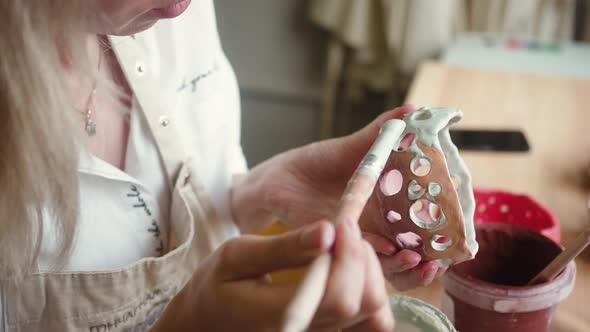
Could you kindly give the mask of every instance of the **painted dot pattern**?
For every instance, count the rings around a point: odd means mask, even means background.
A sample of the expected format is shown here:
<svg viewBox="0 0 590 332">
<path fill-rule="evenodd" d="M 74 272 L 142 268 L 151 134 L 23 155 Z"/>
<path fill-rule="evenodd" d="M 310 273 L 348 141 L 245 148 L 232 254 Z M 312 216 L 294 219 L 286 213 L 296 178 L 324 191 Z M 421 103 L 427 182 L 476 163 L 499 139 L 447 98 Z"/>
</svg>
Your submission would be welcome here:
<svg viewBox="0 0 590 332">
<path fill-rule="evenodd" d="M 386 217 L 387 219 L 390 223 L 394 223 L 400 221 L 402 218 L 400 214 L 397 212 L 392 210 L 388 212 Z"/>
<path fill-rule="evenodd" d="M 399 170 L 394 169 L 390 171 L 384 176 L 380 180 L 380 189 L 384 196 L 392 196 L 400 192 L 403 182 L 403 176 Z"/>
<path fill-rule="evenodd" d="M 412 232 L 407 232 L 405 233 L 401 233 L 396 236 L 396 241 L 398 246 L 402 248 L 411 249 L 422 247 L 423 243 L 423 241 L 421 237 L 417 234 Z"/>
</svg>

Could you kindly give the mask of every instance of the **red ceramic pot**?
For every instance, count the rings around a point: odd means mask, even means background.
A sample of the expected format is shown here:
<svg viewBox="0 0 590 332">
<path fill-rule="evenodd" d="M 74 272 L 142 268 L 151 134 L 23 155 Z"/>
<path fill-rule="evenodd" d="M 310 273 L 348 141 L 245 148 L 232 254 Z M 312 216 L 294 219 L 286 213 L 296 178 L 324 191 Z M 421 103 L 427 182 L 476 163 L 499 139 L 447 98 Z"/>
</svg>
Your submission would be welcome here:
<svg viewBox="0 0 590 332">
<path fill-rule="evenodd" d="M 443 278 L 443 311 L 453 323 L 458 331 L 465 332 L 526 332 L 530 331 L 541 332 L 548 331 L 552 316 L 557 304 L 567 297 L 573 288 L 575 277 L 575 266 L 573 262 L 556 278 L 548 282 L 526 287 L 527 282 L 539 272 L 555 257 L 561 252 L 562 248 L 553 241 L 535 231 L 511 224 L 483 223 L 476 226 L 476 235 L 480 248 L 474 260 L 469 261 L 453 266 Z"/>
<path fill-rule="evenodd" d="M 546 236 L 559 244 L 561 239 L 561 229 L 559 220 L 555 214 L 547 207 L 527 195 L 511 193 L 506 191 L 480 188 L 475 188 L 474 193 L 476 204 L 476 208 L 474 216 L 474 223 L 477 224 L 494 222 L 518 225 L 538 232 Z"/>
</svg>

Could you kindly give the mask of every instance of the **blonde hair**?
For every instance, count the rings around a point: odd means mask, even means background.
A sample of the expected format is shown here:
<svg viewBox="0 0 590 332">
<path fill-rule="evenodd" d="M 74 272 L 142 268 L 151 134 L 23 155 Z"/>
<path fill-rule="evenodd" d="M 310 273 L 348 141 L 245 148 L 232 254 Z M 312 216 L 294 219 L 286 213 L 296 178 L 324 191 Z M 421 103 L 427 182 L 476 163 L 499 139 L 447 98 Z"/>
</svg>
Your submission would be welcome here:
<svg viewBox="0 0 590 332">
<path fill-rule="evenodd" d="M 78 118 L 70 100 L 60 70 L 64 63 L 73 66 L 81 65 L 85 58 L 82 21 L 84 17 L 81 1 L 63 0 L 40 1 L 36 0 L 20 0 L 16 1 L 0 1 L 0 134 L 0 237 L 0 278 L 20 278 L 36 270 L 36 263 L 44 230 L 42 216 L 54 221 L 53 229 L 58 243 L 56 258 L 63 258 L 71 249 L 78 212 L 78 179 L 77 170 L 78 150 L 74 126 Z"/>
</svg>

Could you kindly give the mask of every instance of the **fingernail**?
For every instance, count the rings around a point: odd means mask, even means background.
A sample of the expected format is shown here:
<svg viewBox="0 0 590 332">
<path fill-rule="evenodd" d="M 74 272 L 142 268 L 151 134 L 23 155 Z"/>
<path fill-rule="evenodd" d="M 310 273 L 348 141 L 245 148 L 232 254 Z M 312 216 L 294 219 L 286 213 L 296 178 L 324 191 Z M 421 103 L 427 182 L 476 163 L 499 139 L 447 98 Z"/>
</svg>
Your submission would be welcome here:
<svg viewBox="0 0 590 332">
<path fill-rule="evenodd" d="M 321 246 L 321 250 L 329 249 L 333 244 L 335 240 L 335 230 L 333 225 L 331 224 L 326 224 L 325 228 L 321 234 L 321 242 L 320 240 Z"/>
<path fill-rule="evenodd" d="M 434 279 L 437 269 L 437 268 L 432 269 L 432 268 L 423 272 L 422 277 L 423 281 L 427 281 L 429 283 Z"/>
<path fill-rule="evenodd" d="M 303 231 L 301 237 L 301 241 L 302 245 L 306 248 L 323 250 L 329 248 L 333 244 L 335 236 L 333 226 L 327 223 L 321 223 L 308 226 Z"/>
<path fill-rule="evenodd" d="M 395 246 L 394 245 L 390 245 L 385 248 L 384 251 L 386 252 L 382 253 L 389 256 L 393 256 L 396 252 L 397 250 Z"/>
</svg>

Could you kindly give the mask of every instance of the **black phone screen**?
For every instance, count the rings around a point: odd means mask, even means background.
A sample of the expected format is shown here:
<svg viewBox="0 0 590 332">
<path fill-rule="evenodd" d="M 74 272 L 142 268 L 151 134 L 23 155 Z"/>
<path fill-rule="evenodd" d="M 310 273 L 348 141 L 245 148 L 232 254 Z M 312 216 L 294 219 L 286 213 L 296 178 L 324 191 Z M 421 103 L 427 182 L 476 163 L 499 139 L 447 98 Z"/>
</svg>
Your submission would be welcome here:
<svg viewBox="0 0 590 332">
<path fill-rule="evenodd" d="M 450 130 L 451 139 L 460 150 L 481 151 L 523 152 L 529 151 L 530 147 L 522 131 L 516 131 L 508 130 L 504 131 L 500 130 L 468 130 L 458 129 L 456 130 Z"/>
</svg>

